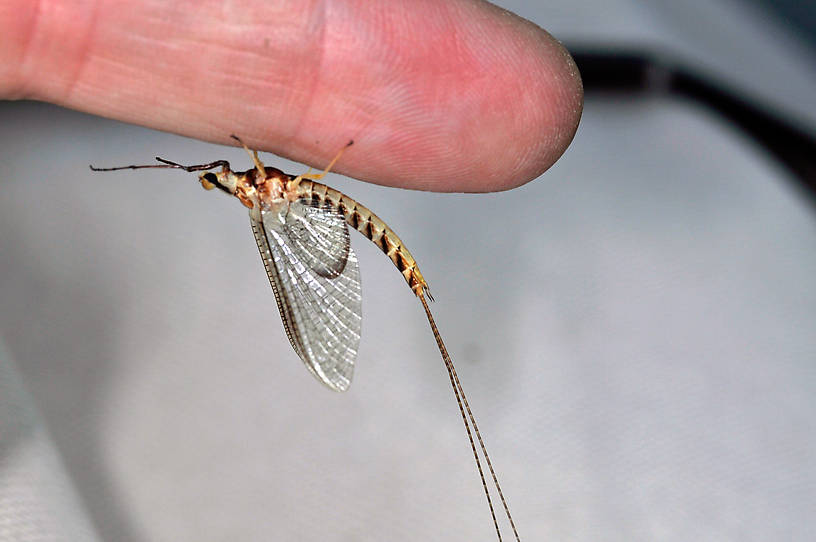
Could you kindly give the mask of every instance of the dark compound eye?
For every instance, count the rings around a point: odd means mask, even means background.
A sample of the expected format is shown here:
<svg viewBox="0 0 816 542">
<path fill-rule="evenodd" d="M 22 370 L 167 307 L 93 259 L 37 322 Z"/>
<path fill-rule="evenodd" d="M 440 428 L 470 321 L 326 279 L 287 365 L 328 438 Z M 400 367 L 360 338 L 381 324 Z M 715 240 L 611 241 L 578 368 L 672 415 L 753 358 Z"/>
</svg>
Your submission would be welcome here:
<svg viewBox="0 0 816 542">
<path fill-rule="evenodd" d="M 208 173 L 203 174 L 203 179 L 212 184 L 216 185 L 218 184 L 216 175 L 215 174 L 211 172 L 206 172 Z"/>
</svg>

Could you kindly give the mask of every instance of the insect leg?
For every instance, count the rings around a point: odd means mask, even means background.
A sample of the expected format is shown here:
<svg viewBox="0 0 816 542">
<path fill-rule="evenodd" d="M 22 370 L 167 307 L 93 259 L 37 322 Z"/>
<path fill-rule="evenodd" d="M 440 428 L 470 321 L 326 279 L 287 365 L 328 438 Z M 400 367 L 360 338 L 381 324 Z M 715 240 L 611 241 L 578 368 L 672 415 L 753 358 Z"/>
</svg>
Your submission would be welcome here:
<svg viewBox="0 0 816 542">
<path fill-rule="evenodd" d="M 311 168 L 304 174 L 299 175 L 288 184 L 287 188 L 291 191 L 296 190 L 299 184 L 303 179 L 314 180 L 320 180 L 326 175 L 340 158 L 346 149 L 353 144 L 353 140 L 350 140 L 335 156 L 331 161 L 324 171 L 318 174 L 310 174 Z"/>
<path fill-rule="evenodd" d="M 233 134 L 230 137 L 238 142 L 252 158 L 256 168 L 262 179 L 264 178 L 266 174 L 265 167 L 263 163 L 259 158 L 257 150 L 250 150 L 244 142 L 237 136 Z"/>
</svg>

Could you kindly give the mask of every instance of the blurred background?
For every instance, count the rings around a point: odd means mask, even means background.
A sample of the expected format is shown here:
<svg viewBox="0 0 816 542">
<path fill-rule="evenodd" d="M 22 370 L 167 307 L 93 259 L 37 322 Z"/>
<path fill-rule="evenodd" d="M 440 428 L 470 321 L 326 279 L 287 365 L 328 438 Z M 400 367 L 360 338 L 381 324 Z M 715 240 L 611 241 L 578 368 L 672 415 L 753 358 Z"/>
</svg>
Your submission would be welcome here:
<svg viewBox="0 0 816 542">
<path fill-rule="evenodd" d="M 432 307 L 484 434 L 523 540 L 810 540 L 816 525 L 816 220 L 806 156 L 793 168 L 773 142 L 813 140 L 816 124 L 816 5 L 749 0 L 517 2 L 497 2 L 547 29 L 576 53 L 588 85 L 584 116 L 572 147 L 543 177 L 511 192 L 485 195 L 431 194 L 383 188 L 332 175 L 327 182 L 372 208 L 396 230 L 417 258 L 437 300 Z M 228 158 L 239 170 L 250 164 L 242 152 L 41 104 L 0 102 L 0 516 L 1 540 L 494 540 L 491 523 L 453 396 L 421 308 L 391 264 L 368 240 L 354 236 L 365 288 L 363 336 L 353 387 L 345 395 L 328 392 L 305 370 L 286 340 L 243 208 L 221 194 L 203 192 L 193 176 L 171 171 L 90 174 L 86 166 L 146 163 L 158 154 L 186 164 Z M 266 155 L 267 163 L 295 173 L 305 167 Z M 603 75 L 623 58 L 633 77 Z"/>
</svg>

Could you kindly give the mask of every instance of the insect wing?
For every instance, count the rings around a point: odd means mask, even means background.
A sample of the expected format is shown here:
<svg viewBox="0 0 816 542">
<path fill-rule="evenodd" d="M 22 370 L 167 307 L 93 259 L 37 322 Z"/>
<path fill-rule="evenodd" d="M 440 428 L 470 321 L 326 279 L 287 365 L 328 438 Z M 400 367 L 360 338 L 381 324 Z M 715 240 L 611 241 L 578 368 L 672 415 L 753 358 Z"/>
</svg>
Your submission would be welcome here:
<svg viewBox="0 0 816 542">
<path fill-rule="evenodd" d="M 348 246 L 348 232 L 344 222 L 339 229 L 335 217 L 321 217 L 320 214 L 331 214 L 342 218 L 337 212 L 329 208 L 316 207 L 292 201 L 284 221 L 273 211 L 262 212 L 260 221 L 252 218 L 252 226 L 290 343 L 309 370 L 322 382 L 333 390 L 344 391 L 349 387 L 359 344 L 362 312 L 359 268 L 355 253 Z M 330 248 L 342 244 L 346 258 L 336 276 L 327 276 L 326 270 L 337 270 L 338 249 Z M 320 232 L 320 248 L 311 248 L 304 243 L 312 234 L 303 231 Z M 311 230 L 294 228 L 291 224 L 320 224 Z"/>
<path fill-rule="evenodd" d="M 350 237 L 345 218 L 326 204 L 322 206 L 311 200 L 300 200 L 289 204 L 289 211 L 284 216 L 283 229 L 293 250 L 302 263 L 323 277 L 332 278 L 340 276 L 346 264 L 350 248 Z"/>
</svg>

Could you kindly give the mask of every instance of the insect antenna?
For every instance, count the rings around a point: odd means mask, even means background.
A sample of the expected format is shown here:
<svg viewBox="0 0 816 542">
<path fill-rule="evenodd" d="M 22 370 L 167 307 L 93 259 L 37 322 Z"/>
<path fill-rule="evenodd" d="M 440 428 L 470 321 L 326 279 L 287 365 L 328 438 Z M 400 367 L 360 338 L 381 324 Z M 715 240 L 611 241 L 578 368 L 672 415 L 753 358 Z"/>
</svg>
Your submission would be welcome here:
<svg viewBox="0 0 816 542">
<path fill-rule="evenodd" d="M 188 172 L 203 171 L 221 167 L 228 171 L 230 170 L 229 162 L 225 160 L 218 160 L 210 163 L 186 166 L 158 157 L 154 158 L 162 164 L 138 165 L 133 165 L 105 168 L 100 168 L 90 165 L 89 168 L 93 171 L 108 171 L 146 169 L 151 168 L 174 169 L 181 169 Z"/>
<path fill-rule="evenodd" d="M 448 353 L 437 327 L 424 294 L 421 291 L 418 295 L 424 309 L 442 358 L 445 364 L 467 434 L 493 520 L 499 542 L 503 541 L 481 462 L 477 451 L 473 435 L 475 433 L 481 451 L 509 522 L 517 542 L 520 542 L 520 538 L 487 451 L 474 416 L 472 412 L 452 361 Z"/>
</svg>

